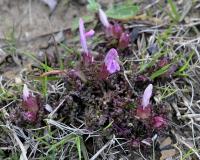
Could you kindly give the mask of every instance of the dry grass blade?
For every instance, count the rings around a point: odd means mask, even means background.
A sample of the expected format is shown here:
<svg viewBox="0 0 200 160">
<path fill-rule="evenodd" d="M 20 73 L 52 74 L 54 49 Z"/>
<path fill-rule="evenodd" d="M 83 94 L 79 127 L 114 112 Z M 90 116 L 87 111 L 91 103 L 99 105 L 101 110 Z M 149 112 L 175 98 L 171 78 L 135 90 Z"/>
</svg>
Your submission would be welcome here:
<svg viewBox="0 0 200 160">
<path fill-rule="evenodd" d="M 90 160 L 95 160 L 106 148 L 114 144 L 115 143 L 114 139 L 112 139 L 104 145 L 99 151 L 90 158 Z"/>
</svg>

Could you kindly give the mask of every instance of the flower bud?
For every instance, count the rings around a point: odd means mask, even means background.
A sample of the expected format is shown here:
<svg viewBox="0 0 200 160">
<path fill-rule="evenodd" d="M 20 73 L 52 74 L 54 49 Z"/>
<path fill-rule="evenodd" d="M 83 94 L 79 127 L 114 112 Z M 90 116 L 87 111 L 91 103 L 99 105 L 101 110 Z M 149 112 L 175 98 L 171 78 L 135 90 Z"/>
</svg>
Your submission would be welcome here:
<svg viewBox="0 0 200 160">
<path fill-rule="evenodd" d="M 152 95 L 153 85 L 151 84 L 149 84 L 145 90 L 143 94 L 142 101 L 142 107 L 145 108 L 150 104 L 150 99 Z"/>
<path fill-rule="evenodd" d="M 117 23 L 115 23 L 112 27 L 112 33 L 115 38 L 120 39 L 120 37 L 123 32 L 123 30 L 121 26 Z"/>
<path fill-rule="evenodd" d="M 114 72 L 120 71 L 120 66 L 118 62 L 119 56 L 118 57 L 118 52 L 113 48 L 109 50 L 105 58 L 104 62 L 108 72 L 111 74 L 116 73 Z"/>
<path fill-rule="evenodd" d="M 101 22 L 105 28 L 110 28 L 110 26 L 111 26 L 105 13 L 102 9 L 99 9 L 99 18 Z"/>
<path fill-rule="evenodd" d="M 122 49 L 127 48 L 129 44 L 130 38 L 128 33 L 122 33 L 120 37 L 118 47 Z"/>
<path fill-rule="evenodd" d="M 24 109 L 31 112 L 36 112 L 34 113 L 38 112 L 39 109 L 38 100 L 28 88 L 26 84 L 24 84 L 23 92 L 23 96 L 22 105 L 23 109 Z"/>
</svg>

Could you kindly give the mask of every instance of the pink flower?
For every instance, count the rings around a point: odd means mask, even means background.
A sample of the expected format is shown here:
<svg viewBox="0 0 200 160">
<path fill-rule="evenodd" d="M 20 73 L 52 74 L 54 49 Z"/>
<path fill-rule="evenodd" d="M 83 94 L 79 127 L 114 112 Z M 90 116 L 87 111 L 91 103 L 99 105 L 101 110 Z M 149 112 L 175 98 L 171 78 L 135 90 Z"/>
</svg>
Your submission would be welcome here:
<svg viewBox="0 0 200 160">
<path fill-rule="evenodd" d="M 143 109 L 147 107 L 148 106 L 150 102 L 149 102 L 152 95 L 153 85 L 151 84 L 149 84 L 145 90 L 143 94 L 142 101 L 142 105 Z"/>
<path fill-rule="evenodd" d="M 104 62 L 108 72 L 111 74 L 116 72 L 119 71 L 120 71 L 120 66 L 118 62 L 119 59 L 118 52 L 113 48 L 109 50 L 105 58 Z"/>
<path fill-rule="evenodd" d="M 136 115 L 138 118 L 145 119 L 150 118 L 152 114 L 152 106 L 149 101 L 150 101 L 150 99 L 152 95 L 153 85 L 151 84 L 149 84 L 145 90 L 143 94 L 142 100 L 142 104 L 138 107 L 137 107 L 136 111 Z"/>
<path fill-rule="evenodd" d="M 87 41 L 86 38 L 89 37 L 93 36 L 95 32 L 94 30 L 91 30 L 87 32 L 85 32 L 84 22 L 80 17 L 79 21 L 79 25 L 80 41 L 81 45 L 83 49 L 83 54 L 84 52 L 83 57 L 84 61 L 86 64 L 92 62 L 93 62 L 93 56 L 89 53 L 87 45 Z"/>
<path fill-rule="evenodd" d="M 92 28 L 91 30 L 85 33 L 86 38 L 91 37 L 95 34 L 95 32 Z"/>
<path fill-rule="evenodd" d="M 106 34 L 110 36 L 112 36 L 118 39 L 119 39 L 123 31 L 123 28 L 117 23 L 113 24 L 115 25 L 110 24 L 107 17 L 105 13 L 102 9 L 99 9 L 99 18 L 101 22 L 106 29 Z"/>
<path fill-rule="evenodd" d="M 103 27 L 110 28 L 111 26 L 111 24 L 109 22 L 107 17 L 105 13 L 102 9 L 99 9 L 99 16 L 101 23 L 105 26 Z"/>
<path fill-rule="evenodd" d="M 80 17 L 79 22 L 79 26 L 80 40 L 81 45 L 85 54 L 88 54 L 88 50 L 86 38 L 84 24 L 84 22 Z"/>
</svg>

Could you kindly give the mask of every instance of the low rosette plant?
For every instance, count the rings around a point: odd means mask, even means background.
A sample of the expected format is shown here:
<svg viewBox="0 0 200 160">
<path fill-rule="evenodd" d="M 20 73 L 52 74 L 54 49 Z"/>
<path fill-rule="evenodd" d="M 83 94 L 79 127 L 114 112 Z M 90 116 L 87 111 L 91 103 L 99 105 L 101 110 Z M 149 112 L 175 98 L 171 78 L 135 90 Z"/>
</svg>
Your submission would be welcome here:
<svg viewBox="0 0 200 160">
<path fill-rule="evenodd" d="M 23 114 L 22 114 L 24 119 L 29 122 L 35 122 L 37 120 L 37 116 L 39 109 L 39 105 L 38 98 L 35 96 L 33 94 L 29 89 L 26 84 L 24 84 L 23 91 L 22 106 L 23 110 L 24 110 Z"/>
<path fill-rule="evenodd" d="M 112 36 L 118 40 L 118 47 L 122 49 L 127 48 L 129 44 L 130 40 L 130 37 L 128 33 L 124 32 L 123 28 L 117 23 L 114 23 L 114 25 L 110 24 L 107 17 L 105 12 L 101 9 L 99 9 L 99 18 L 101 22 L 106 29 L 106 31 L 107 35 Z"/>
</svg>

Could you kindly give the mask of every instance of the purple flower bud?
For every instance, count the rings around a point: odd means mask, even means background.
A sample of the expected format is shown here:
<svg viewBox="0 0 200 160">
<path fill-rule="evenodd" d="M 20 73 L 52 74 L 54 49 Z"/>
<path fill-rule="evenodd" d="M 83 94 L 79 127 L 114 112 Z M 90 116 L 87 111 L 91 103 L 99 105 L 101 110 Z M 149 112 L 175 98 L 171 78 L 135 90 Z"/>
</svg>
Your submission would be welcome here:
<svg viewBox="0 0 200 160">
<path fill-rule="evenodd" d="M 26 110 L 32 112 L 37 113 L 39 109 L 38 100 L 28 88 L 26 84 L 24 84 L 23 93 L 22 107 Z"/>
<path fill-rule="evenodd" d="M 153 85 L 151 84 L 149 84 L 145 90 L 143 94 L 142 101 L 142 105 L 143 109 L 147 107 L 148 106 L 150 102 L 149 102 L 152 95 Z"/>
<path fill-rule="evenodd" d="M 119 59 L 118 52 L 113 48 L 109 50 L 105 58 L 104 62 L 108 72 L 111 74 L 116 72 L 119 71 L 120 71 L 120 66 L 118 62 Z"/>
<path fill-rule="evenodd" d="M 104 27 L 109 28 L 111 27 L 109 26 L 111 26 L 105 13 L 102 9 L 99 9 L 99 16 L 100 20 Z"/>
<path fill-rule="evenodd" d="M 92 28 L 91 30 L 85 33 L 86 38 L 91 37 L 95 34 L 95 32 Z"/>
<path fill-rule="evenodd" d="M 79 26 L 80 40 L 81 45 L 85 54 L 88 54 L 88 50 L 86 38 L 84 24 L 84 22 L 80 17 L 79 22 Z"/>
<path fill-rule="evenodd" d="M 124 48 L 128 47 L 130 39 L 129 34 L 127 33 L 122 33 L 119 40 L 119 48 L 125 49 Z"/>
<path fill-rule="evenodd" d="M 121 35 L 123 32 L 123 30 L 121 26 L 117 23 L 115 23 L 112 27 L 112 32 L 113 36 L 119 39 Z"/>
</svg>

